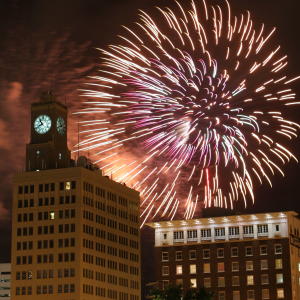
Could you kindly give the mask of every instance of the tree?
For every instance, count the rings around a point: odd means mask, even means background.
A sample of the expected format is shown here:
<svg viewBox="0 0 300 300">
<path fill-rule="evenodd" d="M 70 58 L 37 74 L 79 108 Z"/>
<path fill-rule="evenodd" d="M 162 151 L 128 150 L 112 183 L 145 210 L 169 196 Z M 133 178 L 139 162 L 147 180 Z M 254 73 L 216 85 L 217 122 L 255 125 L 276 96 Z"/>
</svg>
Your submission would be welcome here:
<svg viewBox="0 0 300 300">
<path fill-rule="evenodd" d="M 195 289 L 190 289 L 186 290 L 185 294 L 183 297 L 182 289 L 182 285 L 166 285 L 163 290 L 162 290 L 157 287 L 156 287 L 150 291 L 151 297 L 152 295 L 153 300 L 207 300 L 212 300 L 213 296 L 214 296 L 215 292 L 208 292 L 204 286 L 200 287 L 198 291 Z"/>
</svg>

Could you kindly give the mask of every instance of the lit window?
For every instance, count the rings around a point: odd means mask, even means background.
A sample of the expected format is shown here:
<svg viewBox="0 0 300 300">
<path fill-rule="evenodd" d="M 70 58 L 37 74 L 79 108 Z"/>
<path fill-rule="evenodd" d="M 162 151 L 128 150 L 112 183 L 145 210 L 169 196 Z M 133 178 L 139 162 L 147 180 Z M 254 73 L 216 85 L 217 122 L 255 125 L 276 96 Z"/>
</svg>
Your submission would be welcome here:
<svg viewBox="0 0 300 300">
<path fill-rule="evenodd" d="M 260 247 L 260 255 L 267 255 L 267 246 L 265 245 L 261 246 Z"/>
<path fill-rule="evenodd" d="M 61 160 L 61 156 L 62 157 L 60 152 L 59 155 L 59 160 Z"/>
<path fill-rule="evenodd" d="M 196 265 L 194 264 L 192 265 L 190 265 L 190 274 L 196 274 Z"/>
<path fill-rule="evenodd" d="M 238 248 L 236 247 L 232 248 L 231 249 L 231 256 L 233 257 L 237 257 L 238 255 Z"/>
<path fill-rule="evenodd" d="M 163 252 L 162 255 L 162 261 L 168 261 L 169 260 L 168 253 L 169 252 Z"/>
<path fill-rule="evenodd" d="M 239 286 L 239 276 L 233 276 L 232 279 L 232 286 Z"/>
<path fill-rule="evenodd" d="M 258 236 L 268 236 L 268 225 L 257 225 L 258 232 Z"/>
<path fill-rule="evenodd" d="M 211 278 L 204 278 L 204 285 L 206 288 L 211 287 Z"/>
<path fill-rule="evenodd" d="M 229 227 L 229 238 L 239 238 L 239 227 Z"/>
<path fill-rule="evenodd" d="M 261 269 L 264 270 L 268 269 L 268 261 L 266 260 L 261 260 Z"/>
<path fill-rule="evenodd" d="M 219 258 L 223 258 L 224 256 L 224 249 L 223 248 L 219 248 L 218 250 L 217 248 L 217 257 Z"/>
<path fill-rule="evenodd" d="M 279 245 L 275 245 L 275 254 L 282 254 L 282 248 L 281 244 L 277 244 Z M 300 272 L 300 269 L 299 270 Z"/>
<path fill-rule="evenodd" d="M 224 262 L 220 262 L 222 263 L 218 263 L 218 272 L 224 272 L 225 270 L 224 266 Z"/>
<path fill-rule="evenodd" d="M 243 236 L 246 237 L 253 237 L 254 235 L 253 225 L 249 226 L 244 226 L 243 229 Z"/>
<path fill-rule="evenodd" d="M 246 247 L 246 256 L 252 256 L 253 254 L 251 245 L 250 247 Z"/>
<path fill-rule="evenodd" d="M 218 277 L 218 287 L 224 287 L 225 285 L 225 277 Z"/>
<path fill-rule="evenodd" d="M 174 232 L 174 243 L 179 242 L 183 242 L 184 240 L 184 232 L 182 231 L 177 231 L 179 232 Z"/>
<path fill-rule="evenodd" d="M 254 283 L 254 276 L 252 275 L 248 275 L 247 278 L 247 285 L 253 285 Z"/>
<path fill-rule="evenodd" d="M 176 274 L 178 275 L 182 274 L 182 265 L 177 265 L 176 268 Z"/>
<path fill-rule="evenodd" d="M 211 240 L 211 229 L 201 229 L 201 240 Z"/>
<path fill-rule="evenodd" d="M 232 271 L 239 271 L 239 262 L 232 262 Z"/>
<path fill-rule="evenodd" d="M 219 300 L 225 300 L 225 293 L 226 292 L 223 291 L 219 292 Z"/>
<path fill-rule="evenodd" d="M 253 270 L 253 261 L 247 261 L 246 264 L 246 270 L 248 271 Z"/>
<path fill-rule="evenodd" d="M 205 249 L 204 251 L 203 249 L 203 258 L 205 259 L 209 259 L 210 257 L 210 250 L 209 249 Z"/>
<path fill-rule="evenodd" d="M 163 266 L 162 269 L 162 275 L 169 275 L 169 267 L 167 266 Z"/>
<path fill-rule="evenodd" d="M 284 289 L 283 288 L 279 288 L 278 290 L 277 288 L 277 298 L 284 298 Z"/>
<path fill-rule="evenodd" d="M 269 299 L 269 289 L 263 289 L 262 292 L 262 299 Z"/>
<path fill-rule="evenodd" d="M 215 231 L 215 239 L 224 239 L 225 237 L 225 228 L 216 228 Z"/>
<path fill-rule="evenodd" d="M 71 187 L 70 182 L 66 182 L 65 190 L 66 188 L 66 190 L 70 190 Z"/>
<path fill-rule="evenodd" d="M 255 299 L 254 296 L 254 290 L 248 290 L 247 293 L 247 300 L 254 300 Z"/>
<path fill-rule="evenodd" d="M 276 283 L 283 283 L 283 274 L 276 274 Z"/>
<path fill-rule="evenodd" d="M 183 279 L 176 279 L 176 285 L 178 286 L 179 285 L 183 285 Z"/>
<path fill-rule="evenodd" d="M 197 288 L 197 280 L 195 279 L 190 279 L 190 282 L 191 288 Z"/>
<path fill-rule="evenodd" d="M 278 269 L 282 269 L 282 259 L 276 259 L 275 262 L 275 268 Z"/>
<path fill-rule="evenodd" d="M 233 300 L 240 300 L 240 292 L 238 291 L 233 291 Z"/>
<path fill-rule="evenodd" d="M 261 282 L 262 286 L 264 284 L 269 284 L 268 275 L 269 274 L 265 274 L 261 275 Z"/>
<path fill-rule="evenodd" d="M 210 273 L 210 263 L 204 263 L 203 267 L 204 269 L 204 273 Z"/>
<path fill-rule="evenodd" d="M 50 214 L 50 218 L 52 221 L 55 217 L 55 215 L 54 211 L 51 211 Z"/>
<path fill-rule="evenodd" d="M 188 241 L 192 242 L 193 241 L 197 242 L 197 230 L 189 230 L 188 229 L 187 234 Z"/>
</svg>

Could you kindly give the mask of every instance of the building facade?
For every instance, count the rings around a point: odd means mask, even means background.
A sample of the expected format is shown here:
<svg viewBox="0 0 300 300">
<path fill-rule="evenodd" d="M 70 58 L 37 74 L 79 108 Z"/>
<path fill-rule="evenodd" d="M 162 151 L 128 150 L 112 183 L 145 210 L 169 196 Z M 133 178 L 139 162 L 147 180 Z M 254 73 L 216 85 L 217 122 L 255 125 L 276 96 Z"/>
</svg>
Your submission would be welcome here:
<svg viewBox="0 0 300 300">
<path fill-rule="evenodd" d="M 9 263 L 3 263 L 1 264 L 0 265 L 0 298 L 10 299 L 11 289 L 11 264 Z"/>
<path fill-rule="evenodd" d="M 300 222 L 295 212 L 257 214 L 178 221 L 151 223 L 146 224 L 155 229 L 155 242 L 156 280 L 161 281 L 165 284 L 182 284 L 184 289 L 197 288 L 204 286 L 210 291 L 216 291 L 215 299 L 223 300 L 296 299 L 300 299 L 300 243 L 299 234 Z"/>
<path fill-rule="evenodd" d="M 55 134 L 66 135 L 66 131 L 61 129 L 62 119 L 67 127 L 66 115 L 60 115 L 60 105 L 54 103 L 52 114 L 47 114 L 48 97 L 45 104 L 42 98 L 40 105 L 36 105 L 41 111 L 34 110 L 35 115 L 32 119 L 32 132 L 30 148 L 27 144 L 27 172 L 15 174 L 13 184 L 12 237 L 11 273 L 12 272 L 11 299 L 39 299 L 76 300 L 101 299 L 140 300 L 141 276 L 140 264 L 139 193 L 102 175 L 101 170 L 91 165 L 86 167 L 84 157 L 80 159 L 82 166 L 72 167 L 62 158 L 69 156 L 65 135 L 64 140 L 55 139 Z M 44 130 L 52 133 L 45 140 L 34 136 L 39 134 L 43 135 Z M 61 158 L 61 165 L 55 162 Z M 51 153 L 51 158 L 47 157 L 47 153 Z M 40 156 L 34 161 L 34 155 Z M 66 143 L 59 146 L 55 143 Z M 38 126 L 46 126 L 43 130 Z"/>
</svg>

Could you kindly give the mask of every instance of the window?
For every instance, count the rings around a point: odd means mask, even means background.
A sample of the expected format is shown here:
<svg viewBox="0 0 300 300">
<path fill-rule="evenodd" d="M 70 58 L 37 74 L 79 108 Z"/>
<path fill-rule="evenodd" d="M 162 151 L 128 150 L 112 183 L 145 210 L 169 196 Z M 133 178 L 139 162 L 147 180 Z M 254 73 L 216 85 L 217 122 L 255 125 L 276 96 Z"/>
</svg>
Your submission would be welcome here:
<svg viewBox="0 0 300 300">
<path fill-rule="evenodd" d="M 277 244 L 276 246 L 275 244 L 275 254 L 282 254 L 282 248 L 281 244 Z"/>
<path fill-rule="evenodd" d="M 246 256 L 252 256 L 253 254 L 252 250 L 252 246 L 248 246 L 250 247 L 246 247 Z"/>
<path fill-rule="evenodd" d="M 183 242 L 184 236 L 184 232 L 182 231 L 176 231 L 178 232 L 174 232 L 174 242 Z"/>
<path fill-rule="evenodd" d="M 191 266 L 190 264 L 190 274 L 196 274 L 196 264 L 192 264 Z"/>
<path fill-rule="evenodd" d="M 23 194 L 23 186 L 19 186 L 19 194 Z"/>
<path fill-rule="evenodd" d="M 76 181 L 72 181 L 71 185 L 72 189 L 76 189 Z"/>
<path fill-rule="evenodd" d="M 70 284 L 70 293 L 74 293 L 75 291 L 75 284 Z"/>
<path fill-rule="evenodd" d="M 219 291 L 219 300 L 225 300 L 225 291 L 221 291 L 220 293 Z"/>
<path fill-rule="evenodd" d="M 67 268 L 65 269 L 64 270 L 64 277 L 69 277 L 69 269 Z"/>
<path fill-rule="evenodd" d="M 206 288 L 211 287 L 211 278 L 204 278 L 204 285 Z"/>
<path fill-rule="evenodd" d="M 240 292 L 238 291 L 233 291 L 233 300 L 240 300 Z"/>
<path fill-rule="evenodd" d="M 204 249 L 203 252 L 203 258 L 205 259 L 209 259 L 210 257 L 210 250 L 208 249 Z"/>
<path fill-rule="evenodd" d="M 27 293 L 28 295 L 32 295 L 32 286 L 28 286 L 27 289 Z"/>
<path fill-rule="evenodd" d="M 201 240 L 211 240 L 211 229 L 201 229 Z"/>
<path fill-rule="evenodd" d="M 264 274 L 262 275 L 261 276 L 261 283 L 262 285 L 267 284 L 269 284 L 268 274 Z"/>
<path fill-rule="evenodd" d="M 71 268 L 70 271 L 70 277 L 75 277 L 75 268 Z"/>
<path fill-rule="evenodd" d="M 191 260 L 195 260 L 196 258 L 196 251 L 194 250 L 190 250 L 189 253 L 189 259 Z"/>
<path fill-rule="evenodd" d="M 280 298 L 278 299 L 283 298 L 284 298 L 284 289 L 283 288 L 279 288 L 278 290 L 277 288 L 277 298 Z"/>
<path fill-rule="evenodd" d="M 58 287 L 58 293 L 62 293 L 62 284 L 59 284 Z"/>
<path fill-rule="evenodd" d="M 37 279 L 41 279 L 41 270 L 37 270 Z"/>
<path fill-rule="evenodd" d="M 189 243 L 189 241 L 193 241 L 197 242 L 197 230 L 188 230 L 187 233 L 187 237 Z"/>
<path fill-rule="evenodd" d="M 176 254 L 176 260 L 182 260 L 182 251 L 177 251 Z"/>
<path fill-rule="evenodd" d="M 229 227 L 229 238 L 239 238 L 239 227 Z"/>
<path fill-rule="evenodd" d="M 258 232 L 258 236 L 268 236 L 268 225 L 257 225 Z"/>
<path fill-rule="evenodd" d="M 216 228 L 215 231 L 215 239 L 225 239 L 225 228 Z"/>
<path fill-rule="evenodd" d="M 253 261 L 246 261 L 246 270 L 248 271 L 252 271 L 253 269 Z"/>
<path fill-rule="evenodd" d="M 66 190 L 70 190 L 71 186 L 70 187 L 70 182 L 66 182 L 65 188 Z"/>
<path fill-rule="evenodd" d="M 232 262 L 232 271 L 239 271 L 239 262 Z"/>
<path fill-rule="evenodd" d="M 269 289 L 263 289 L 262 292 L 262 299 L 269 299 Z"/>
<path fill-rule="evenodd" d="M 217 257 L 219 258 L 223 258 L 224 256 L 224 249 L 222 248 L 218 248 L 217 251 Z"/>
<path fill-rule="evenodd" d="M 60 182 L 60 190 L 64 190 L 64 182 Z"/>
<path fill-rule="evenodd" d="M 58 269 L 58 278 L 62 278 L 63 276 L 63 270 L 62 269 Z"/>
<path fill-rule="evenodd" d="M 49 278 L 53 278 L 53 269 L 50 269 L 49 272 Z"/>
<path fill-rule="evenodd" d="M 260 247 L 260 255 L 267 255 L 267 246 L 265 245 L 261 246 Z"/>
<path fill-rule="evenodd" d="M 218 277 L 218 287 L 224 287 L 225 285 L 225 277 Z"/>
<path fill-rule="evenodd" d="M 183 279 L 176 279 L 176 285 L 183 285 Z"/>
<path fill-rule="evenodd" d="M 176 265 L 176 275 L 181 275 L 182 273 L 182 265 Z"/>
<path fill-rule="evenodd" d="M 37 294 L 41 294 L 41 286 L 37 286 Z"/>
<path fill-rule="evenodd" d="M 261 269 L 264 270 L 268 269 L 268 261 L 266 260 L 261 260 Z"/>
<path fill-rule="evenodd" d="M 210 273 L 210 263 L 204 263 L 203 266 L 204 273 Z"/>
<path fill-rule="evenodd" d="M 254 283 L 254 276 L 252 275 L 247 275 L 247 285 L 253 285 Z"/>
<path fill-rule="evenodd" d="M 232 276 L 232 286 L 239 286 L 239 276 Z"/>
<path fill-rule="evenodd" d="M 197 280 L 195 279 L 190 279 L 190 284 L 191 288 L 197 288 Z"/>
<path fill-rule="evenodd" d="M 39 192 L 43 192 L 43 184 L 39 184 Z"/>
<path fill-rule="evenodd" d="M 224 266 L 224 262 L 220 262 L 219 264 L 218 262 L 218 272 L 224 272 L 225 270 Z"/>
<path fill-rule="evenodd" d="M 275 268 L 278 269 L 282 269 L 282 259 L 275 259 Z"/>
<path fill-rule="evenodd" d="M 254 300 L 255 299 L 254 296 L 254 290 L 248 290 L 247 293 L 247 300 Z"/>
<path fill-rule="evenodd" d="M 169 259 L 169 257 L 168 252 L 163 252 L 162 255 L 162 261 L 168 261 Z"/>
<path fill-rule="evenodd" d="M 282 283 L 283 283 L 283 274 L 276 274 L 276 282 L 277 284 Z"/>
<path fill-rule="evenodd" d="M 243 229 L 243 235 L 245 238 L 248 237 L 254 237 L 254 234 L 253 225 L 249 226 L 244 226 Z"/>
<path fill-rule="evenodd" d="M 163 266 L 162 269 L 162 275 L 169 275 L 169 267 L 167 266 Z"/>
<path fill-rule="evenodd" d="M 50 186 L 51 191 L 55 191 L 55 183 L 51 183 Z"/>
<path fill-rule="evenodd" d="M 53 294 L 53 285 L 49 285 L 49 294 Z"/>
</svg>

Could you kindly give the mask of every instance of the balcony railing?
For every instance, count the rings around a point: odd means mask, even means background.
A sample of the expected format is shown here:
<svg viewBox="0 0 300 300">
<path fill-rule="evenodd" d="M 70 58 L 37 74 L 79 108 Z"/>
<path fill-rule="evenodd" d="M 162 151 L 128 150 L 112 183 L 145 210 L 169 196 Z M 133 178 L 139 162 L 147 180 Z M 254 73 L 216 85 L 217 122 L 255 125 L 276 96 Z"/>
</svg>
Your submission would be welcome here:
<svg viewBox="0 0 300 300">
<path fill-rule="evenodd" d="M 188 237 L 187 242 L 197 242 L 197 238 L 189 238 Z"/>
<path fill-rule="evenodd" d="M 235 234 L 233 235 L 229 235 L 229 239 L 239 239 L 239 234 Z"/>
<path fill-rule="evenodd" d="M 262 233 L 258 233 L 258 237 L 263 237 L 268 236 L 268 232 L 264 232 Z"/>
<path fill-rule="evenodd" d="M 211 241 L 211 237 L 201 237 L 201 241 Z"/>
<path fill-rule="evenodd" d="M 250 233 L 246 234 L 244 232 L 243 237 L 246 238 L 253 238 L 254 237 L 254 233 Z"/>
<path fill-rule="evenodd" d="M 182 239 L 175 239 L 174 237 L 174 243 L 183 243 L 184 241 L 183 237 Z"/>
<path fill-rule="evenodd" d="M 215 236 L 215 239 L 218 240 L 225 240 L 225 235 L 220 235 L 222 236 Z"/>
</svg>

